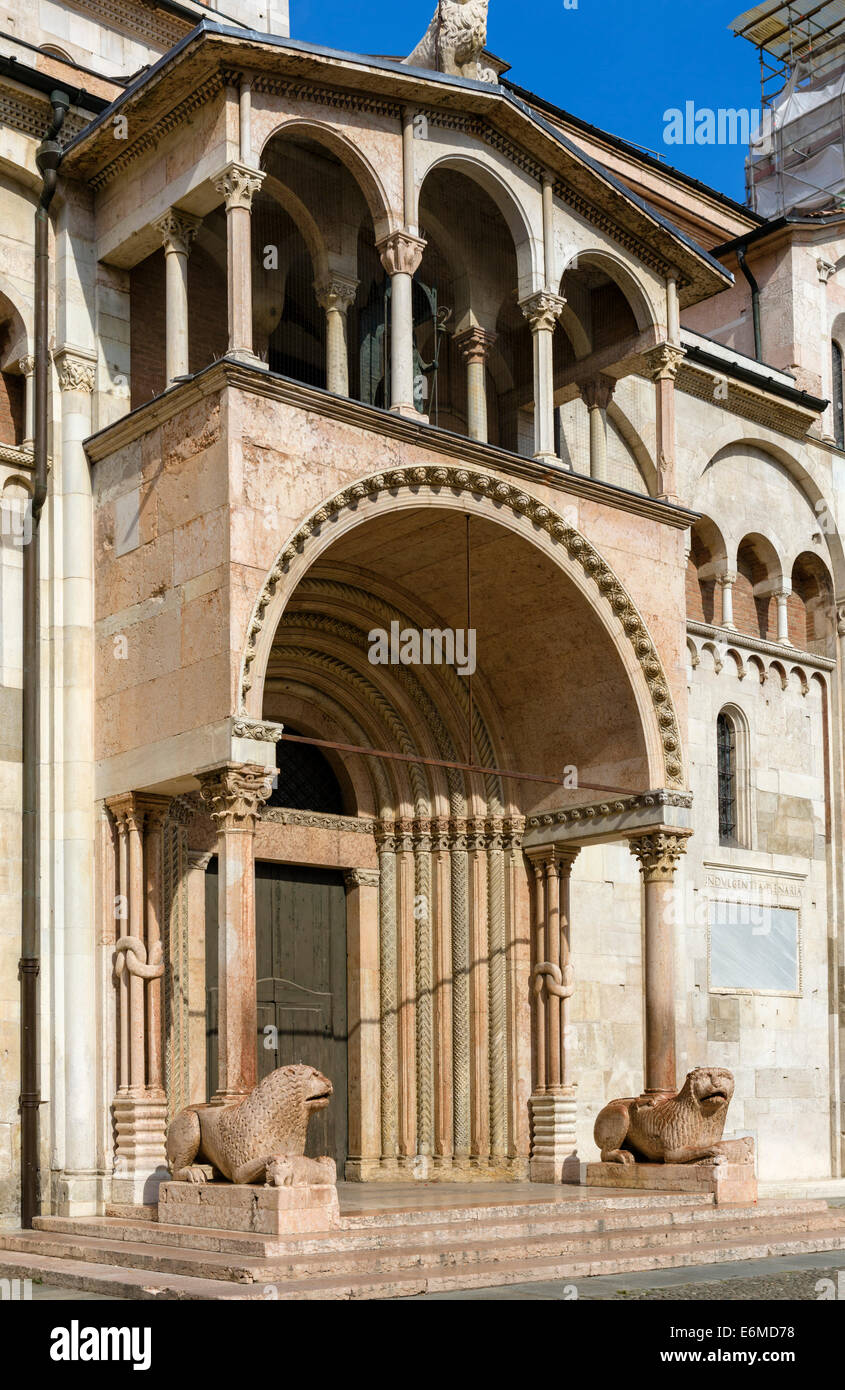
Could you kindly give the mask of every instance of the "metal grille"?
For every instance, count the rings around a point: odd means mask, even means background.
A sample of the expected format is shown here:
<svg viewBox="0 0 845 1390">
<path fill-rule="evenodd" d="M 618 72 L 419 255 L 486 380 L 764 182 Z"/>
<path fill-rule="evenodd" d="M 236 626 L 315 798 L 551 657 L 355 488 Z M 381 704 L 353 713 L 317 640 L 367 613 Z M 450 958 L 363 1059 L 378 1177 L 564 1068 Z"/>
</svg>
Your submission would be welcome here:
<svg viewBox="0 0 845 1390">
<path fill-rule="evenodd" d="M 298 810 L 307 810 L 340 815 L 344 812 L 343 798 L 341 788 L 329 763 L 319 750 L 308 745 L 283 741 L 277 745 L 278 782 L 267 804 Z M 298 734 L 297 730 L 285 728 L 289 734 Z"/>
<path fill-rule="evenodd" d="M 719 836 L 721 843 L 736 844 L 737 813 L 736 800 L 736 746 L 734 729 L 730 720 L 725 714 L 720 714 L 717 719 L 717 764 L 718 786 Z"/>
</svg>

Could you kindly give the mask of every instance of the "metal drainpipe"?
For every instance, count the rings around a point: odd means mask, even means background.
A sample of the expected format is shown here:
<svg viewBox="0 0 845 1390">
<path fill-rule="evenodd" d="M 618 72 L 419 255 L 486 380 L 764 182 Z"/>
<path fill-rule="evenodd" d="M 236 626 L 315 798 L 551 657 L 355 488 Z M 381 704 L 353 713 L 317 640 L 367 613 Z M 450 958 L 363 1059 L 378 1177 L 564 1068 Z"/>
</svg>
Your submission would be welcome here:
<svg viewBox="0 0 845 1390">
<path fill-rule="evenodd" d="M 51 93 L 52 122 L 36 153 L 36 163 L 42 178 L 42 190 L 35 215 L 35 325 L 34 483 L 31 508 L 31 531 L 23 556 L 22 714 L 22 875 L 21 954 L 19 965 L 21 1022 L 21 1223 L 25 1229 L 31 1228 L 40 1206 L 39 1116 L 40 1098 L 38 1019 L 40 842 L 39 837 L 40 685 L 39 656 L 39 524 L 47 493 L 49 333 L 49 210 L 56 188 L 62 150 L 57 139 L 71 100 L 62 90 Z"/>
<path fill-rule="evenodd" d="M 746 248 L 740 244 L 736 251 L 739 266 L 751 289 L 755 357 L 756 361 L 762 361 L 760 307 L 760 288 L 746 261 Z"/>
</svg>

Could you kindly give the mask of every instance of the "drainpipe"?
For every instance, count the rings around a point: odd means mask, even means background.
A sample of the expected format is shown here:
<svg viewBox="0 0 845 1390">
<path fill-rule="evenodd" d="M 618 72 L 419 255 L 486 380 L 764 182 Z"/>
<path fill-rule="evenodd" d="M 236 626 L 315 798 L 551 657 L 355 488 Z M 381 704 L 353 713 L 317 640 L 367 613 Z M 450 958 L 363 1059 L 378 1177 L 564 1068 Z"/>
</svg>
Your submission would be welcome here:
<svg viewBox="0 0 845 1390">
<path fill-rule="evenodd" d="M 760 306 L 760 291 L 758 283 L 747 264 L 745 246 L 741 245 L 736 248 L 737 259 L 740 268 L 751 289 L 754 339 L 754 353 L 756 361 L 762 361 Z"/>
<path fill-rule="evenodd" d="M 63 91 L 52 92 L 53 120 L 35 155 L 43 186 L 35 215 L 35 328 L 34 483 L 31 507 L 31 531 L 23 555 L 22 716 L 22 886 L 20 982 L 21 1034 L 21 1222 L 24 1229 L 31 1228 L 40 1206 L 39 1123 L 40 1091 L 38 1040 L 39 908 L 40 853 L 39 832 L 40 691 L 39 652 L 39 524 L 47 493 L 49 333 L 49 209 L 55 192 L 62 151 L 57 139 L 71 100 Z"/>
</svg>

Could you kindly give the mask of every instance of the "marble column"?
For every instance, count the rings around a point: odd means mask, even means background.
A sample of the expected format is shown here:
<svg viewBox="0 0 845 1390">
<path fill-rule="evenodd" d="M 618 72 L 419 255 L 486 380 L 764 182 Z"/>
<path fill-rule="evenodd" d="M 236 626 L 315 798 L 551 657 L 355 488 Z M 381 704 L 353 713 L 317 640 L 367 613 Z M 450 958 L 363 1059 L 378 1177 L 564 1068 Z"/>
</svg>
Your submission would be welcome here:
<svg viewBox="0 0 845 1390">
<path fill-rule="evenodd" d="M 219 990 L 218 1089 L 213 1101 L 220 1104 L 241 1097 L 253 1089 L 257 1081 L 257 1018 L 254 847 L 255 827 L 260 806 L 272 792 L 272 772 L 255 764 L 228 763 L 200 776 L 201 795 L 217 828 L 219 901 L 218 916 L 218 986 Z"/>
<path fill-rule="evenodd" d="M 679 501 L 676 464 L 675 394 L 675 380 L 685 354 L 681 347 L 667 342 L 654 347 L 646 355 L 648 369 L 656 388 L 656 445 L 657 491 L 660 499 L 675 502 Z"/>
<path fill-rule="evenodd" d="M 61 447 L 54 449 L 53 498 L 54 516 L 60 518 L 59 535 L 61 579 L 53 596 L 62 603 L 58 633 L 62 678 L 57 694 L 61 757 L 55 773 L 61 831 L 60 886 L 62 959 L 57 964 L 59 987 L 64 989 L 64 1028 L 63 1081 L 65 1101 L 64 1174 L 59 1183 L 61 1214 L 85 1214 L 97 1211 L 96 1096 L 91 1083 L 96 1070 L 97 1044 L 95 1011 L 80 1006 L 80 1001 L 94 1000 L 97 965 L 94 913 L 94 851 L 95 831 L 93 689 L 94 646 L 93 505 L 90 466 L 83 446 L 92 429 L 92 398 L 96 382 L 95 354 L 65 344 L 53 353 L 61 404 Z"/>
<path fill-rule="evenodd" d="M 381 1166 L 390 1174 L 396 1169 L 398 1150 L 398 1087 L 399 1083 L 398 1030 L 397 921 L 396 851 L 397 837 L 393 822 L 381 822 L 376 826 L 375 833 L 380 869 L 379 896 L 379 995 L 381 1104 L 380 1112 L 381 1134 Z"/>
<path fill-rule="evenodd" d="M 107 806 L 116 824 L 119 896 L 124 914 L 114 945 L 114 972 L 118 993 L 118 1087 L 113 1103 L 116 1136 L 112 1198 L 114 1203 L 149 1204 L 155 1201 L 159 1183 L 167 1176 L 165 1150 L 167 1107 L 163 1081 L 162 1046 L 161 981 L 165 970 L 162 939 L 163 889 L 161 834 L 171 799 L 147 794 L 129 794 L 108 800 Z"/>
<path fill-rule="evenodd" d="M 737 576 L 736 572 L 723 572 L 716 577 L 716 582 L 720 586 L 722 595 L 721 618 L 721 626 L 732 630 L 736 629 L 733 613 L 733 587 L 736 582 Z"/>
<path fill-rule="evenodd" d="M 555 329 L 566 302 L 564 298 L 543 289 L 520 302 L 520 307 L 530 326 L 533 338 L 534 384 L 535 459 L 557 465 L 561 464 L 554 446 L 554 370 L 553 347 Z"/>
<path fill-rule="evenodd" d="M 594 480 L 608 482 L 607 412 L 617 381 L 606 375 L 601 373 L 578 387 L 589 412 L 590 466 L 590 475 Z"/>
<path fill-rule="evenodd" d="M 455 335 L 454 341 L 465 360 L 467 368 L 467 427 L 469 437 L 485 442 L 488 440 L 488 410 L 486 376 L 486 366 L 489 352 L 496 340 L 496 334 L 475 325 Z"/>
<path fill-rule="evenodd" d="M 785 645 L 792 645 L 789 635 L 788 618 L 788 601 L 791 594 L 791 586 L 784 583 L 773 590 L 776 603 L 776 617 L 777 621 L 776 632 L 776 642 Z"/>
<path fill-rule="evenodd" d="M 204 1103 L 207 1099 L 206 1043 L 207 1029 L 206 950 L 206 874 L 213 852 L 209 851 L 187 851 L 188 931 L 188 990 L 189 1104 Z"/>
<path fill-rule="evenodd" d="M 675 1093 L 676 1088 L 675 999 L 675 930 L 679 916 L 675 874 L 681 856 L 685 853 L 690 830 L 656 829 L 629 840 L 629 848 L 639 862 L 644 885 L 645 943 L 644 947 L 645 999 L 645 1092 L 657 1094 Z"/>
<path fill-rule="evenodd" d="M 31 354 L 20 358 L 18 365 L 25 382 L 25 411 L 24 436 L 22 440 L 21 447 L 30 451 L 34 450 L 35 420 L 35 398 L 34 384 L 35 358 Z"/>
<path fill-rule="evenodd" d="M 318 302 L 326 315 L 326 375 L 327 389 L 334 394 L 349 397 L 348 328 L 348 311 L 355 301 L 359 284 L 358 280 L 333 273 L 326 281 L 315 283 L 314 287 Z"/>
<path fill-rule="evenodd" d="M 390 408 L 393 412 L 415 417 L 419 414 L 414 404 L 413 277 L 419 267 L 426 244 L 423 239 L 406 231 L 396 231 L 376 244 L 383 266 L 391 281 L 390 340 Z"/>
<path fill-rule="evenodd" d="M 228 314 L 228 355 L 258 366 L 263 365 L 253 351 L 251 210 L 253 197 L 260 188 L 265 176 L 264 172 L 237 161 L 231 161 L 213 181 L 215 189 L 224 196 L 227 218 Z"/>
<path fill-rule="evenodd" d="M 346 1179 L 360 1181 L 372 1177 L 379 1168 L 381 1148 L 380 1120 L 379 963 L 379 896 L 380 874 L 378 869 L 351 868 L 344 872 L 347 910 L 349 1039 L 348 1049 L 349 1133 Z"/>
<path fill-rule="evenodd" d="M 434 1116 L 435 1135 L 434 1146 L 434 1167 L 450 1168 L 453 1152 L 452 1099 L 452 1077 L 453 1073 L 452 1036 L 453 981 L 452 972 L 450 835 L 448 819 L 438 819 L 431 822 L 432 840 L 432 925 L 434 936 L 434 1007 L 433 1012 L 434 1044 L 434 1079 L 435 1093 Z"/>
<path fill-rule="evenodd" d="M 567 1056 L 568 1001 L 573 991 L 573 971 L 570 959 L 569 888 L 572 866 L 580 850 L 576 847 L 549 846 L 527 851 L 535 875 L 535 961 L 532 974 L 535 1017 L 535 1083 L 530 1103 L 532 1130 L 530 1173 L 531 1181 L 556 1182 L 567 1181 L 567 1170 L 575 1155 L 576 1089 L 571 1058 Z"/>
<path fill-rule="evenodd" d="M 165 254 L 166 282 L 166 375 L 168 387 L 178 378 L 189 374 L 188 260 L 191 244 L 201 226 L 201 220 L 174 207 L 153 223 L 161 236 Z"/>
</svg>

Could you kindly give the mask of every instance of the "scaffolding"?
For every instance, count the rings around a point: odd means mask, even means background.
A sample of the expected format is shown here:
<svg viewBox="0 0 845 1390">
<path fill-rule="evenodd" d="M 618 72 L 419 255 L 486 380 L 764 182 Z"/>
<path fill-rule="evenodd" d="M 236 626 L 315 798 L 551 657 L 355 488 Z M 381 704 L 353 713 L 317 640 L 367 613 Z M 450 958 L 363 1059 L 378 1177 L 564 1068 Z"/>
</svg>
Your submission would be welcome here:
<svg viewBox="0 0 845 1390">
<path fill-rule="evenodd" d="M 752 135 L 746 166 L 747 197 L 752 209 L 767 219 L 790 213 L 810 215 L 841 210 L 845 203 L 845 0 L 828 0 L 801 6 L 778 0 L 768 0 L 739 15 L 730 26 L 735 34 L 756 45 L 759 54 L 762 121 Z"/>
</svg>

